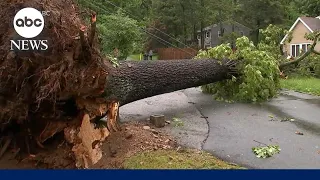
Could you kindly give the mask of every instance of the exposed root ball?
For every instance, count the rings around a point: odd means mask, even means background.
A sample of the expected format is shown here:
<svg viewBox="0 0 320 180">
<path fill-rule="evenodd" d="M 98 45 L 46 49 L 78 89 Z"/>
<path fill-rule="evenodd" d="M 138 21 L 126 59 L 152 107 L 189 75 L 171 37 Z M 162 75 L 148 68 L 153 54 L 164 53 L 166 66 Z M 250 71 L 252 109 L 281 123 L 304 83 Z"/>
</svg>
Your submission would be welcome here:
<svg viewBox="0 0 320 180">
<path fill-rule="evenodd" d="M 30 144 L 29 140 L 35 141 L 38 146 L 43 147 L 42 143 L 58 132 L 69 126 L 79 125 L 83 122 L 78 118 L 80 110 L 76 101 L 79 97 L 85 98 L 89 97 L 93 99 L 105 90 L 105 81 L 108 74 L 107 70 L 111 67 L 109 63 L 103 61 L 98 50 L 93 26 L 84 24 L 79 17 L 81 13 L 72 0 L 57 0 L 53 1 L 33 0 L 5 0 L 0 2 L 0 15 L 3 21 L 0 25 L 0 132 L 0 136 L 9 135 L 19 137 L 28 137 L 19 144 Z M 49 49 L 44 52 L 34 52 L 10 51 L 10 40 L 22 39 L 15 31 L 12 24 L 16 12 L 26 7 L 32 7 L 42 11 L 50 11 L 49 16 L 44 16 L 45 24 L 44 29 L 37 39 L 48 40 Z M 26 145 L 25 150 L 32 151 L 32 149 Z M 92 14 L 85 14 L 90 18 Z M 85 108 L 80 111 L 89 111 Z M 94 13 L 92 20 L 96 18 Z"/>
</svg>

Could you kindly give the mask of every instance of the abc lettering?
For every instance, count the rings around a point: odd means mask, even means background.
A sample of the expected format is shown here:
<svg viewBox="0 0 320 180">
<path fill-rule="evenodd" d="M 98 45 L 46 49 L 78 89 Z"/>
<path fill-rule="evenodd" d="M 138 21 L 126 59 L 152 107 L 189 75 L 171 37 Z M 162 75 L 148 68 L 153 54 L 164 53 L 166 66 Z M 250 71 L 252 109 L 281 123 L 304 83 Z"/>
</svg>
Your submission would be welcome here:
<svg viewBox="0 0 320 180">
<path fill-rule="evenodd" d="M 37 19 L 33 20 L 28 18 L 28 17 L 25 16 L 24 20 L 20 18 L 16 20 L 16 25 L 19 27 L 32 27 L 33 25 L 37 27 L 39 27 L 43 24 L 42 23 L 41 19 Z"/>
</svg>

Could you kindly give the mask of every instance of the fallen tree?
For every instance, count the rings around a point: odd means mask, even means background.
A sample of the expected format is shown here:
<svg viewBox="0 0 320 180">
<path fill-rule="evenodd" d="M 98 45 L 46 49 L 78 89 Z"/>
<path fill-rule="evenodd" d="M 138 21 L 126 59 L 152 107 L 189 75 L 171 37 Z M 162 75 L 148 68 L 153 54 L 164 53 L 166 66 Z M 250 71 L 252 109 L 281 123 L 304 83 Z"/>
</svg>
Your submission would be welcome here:
<svg viewBox="0 0 320 180">
<path fill-rule="evenodd" d="M 118 110 L 119 106 L 148 97 L 187 88 L 194 87 L 230 78 L 237 73 L 235 61 L 227 60 L 219 61 L 214 59 L 141 62 L 121 62 L 118 67 L 114 67 L 112 63 L 101 55 L 96 36 L 96 23 L 97 17 L 94 12 L 90 12 L 91 22 L 87 27 L 80 17 L 81 12 L 72 0 L 43 1 L 39 0 L 0 1 L 0 14 L 4 20 L 0 25 L 0 53 L 1 57 L 0 64 L 0 135 L 7 138 L 6 144 L 10 144 L 13 138 L 21 152 L 34 153 L 37 147 L 45 148 L 42 144 L 57 133 L 64 132 L 66 141 L 73 144 L 73 149 L 78 167 L 86 167 L 97 162 L 102 156 L 100 149 L 101 142 L 112 132 L 120 129 L 117 123 Z M 10 40 L 18 37 L 11 25 L 15 13 L 25 7 L 32 7 L 42 11 L 50 11 L 50 16 L 45 17 L 46 26 L 41 35 L 41 39 L 48 39 L 50 48 L 45 52 L 28 52 L 10 51 Z M 107 123 L 100 126 L 95 122 L 105 116 L 107 117 Z"/>
<path fill-rule="evenodd" d="M 320 34 L 320 32 L 318 32 L 310 35 L 313 35 L 313 37 L 309 38 L 306 39 L 312 39 L 313 41 L 313 42 L 306 52 L 304 53 L 299 57 L 294 60 L 287 62 L 283 63 L 279 66 L 280 70 L 282 70 L 286 67 L 290 66 L 291 65 L 296 65 L 300 63 L 298 62 L 300 62 L 306 58 L 311 54 L 313 53 L 317 55 L 320 55 L 320 52 L 317 52 L 315 49 L 316 46 L 319 40 Z"/>
</svg>

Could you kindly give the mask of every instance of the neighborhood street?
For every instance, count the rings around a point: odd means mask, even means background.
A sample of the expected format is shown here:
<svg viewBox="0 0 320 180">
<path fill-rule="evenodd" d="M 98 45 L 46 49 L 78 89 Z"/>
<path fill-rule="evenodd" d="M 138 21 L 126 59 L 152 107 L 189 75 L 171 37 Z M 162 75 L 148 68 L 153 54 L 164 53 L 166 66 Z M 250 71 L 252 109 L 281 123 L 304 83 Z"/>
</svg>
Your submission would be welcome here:
<svg viewBox="0 0 320 180">
<path fill-rule="evenodd" d="M 211 95 L 203 94 L 199 88 L 192 88 L 145 99 L 126 105 L 120 108 L 120 117 L 122 122 L 133 120 L 147 120 L 150 115 L 157 114 L 162 114 L 166 116 L 167 120 L 171 121 L 174 119 L 184 122 L 182 126 L 175 126 L 173 122 L 164 128 L 165 131 L 176 137 L 181 145 L 205 150 L 220 158 L 229 162 L 238 164 L 249 168 L 266 169 L 292 168 L 299 169 L 320 169 L 320 97 L 317 97 L 289 91 L 283 91 L 279 97 L 265 103 L 259 104 L 252 104 L 236 103 L 232 104 L 215 101 Z M 264 159 L 256 158 L 252 151 L 252 147 L 270 145 L 279 145 L 281 150 L 280 154 L 277 154 L 270 158 Z"/>
</svg>

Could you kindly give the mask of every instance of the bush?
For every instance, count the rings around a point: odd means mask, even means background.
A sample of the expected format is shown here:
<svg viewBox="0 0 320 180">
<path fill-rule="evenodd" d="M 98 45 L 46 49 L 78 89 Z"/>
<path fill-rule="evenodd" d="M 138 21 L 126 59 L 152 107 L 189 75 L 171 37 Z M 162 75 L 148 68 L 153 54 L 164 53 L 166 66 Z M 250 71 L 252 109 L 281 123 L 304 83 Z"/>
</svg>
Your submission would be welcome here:
<svg viewBox="0 0 320 180">
<path fill-rule="evenodd" d="M 300 76 L 309 76 L 320 77 L 320 56 L 315 54 L 312 54 L 310 55 L 299 63 L 295 72 L 297 73 L 294 73 Z"/>
<path fill-rule="evenodd" d="M 279 71 L 277 59 L 268 52 L 257 49 L 252 42 L 251 43 L 247 37 L 242 37 L 237 39 L 236 45 L 237 49 L 234 53 L 228 44 L 223 44 L 214 48 L 212 48 L 207 51 L 200 51 L 196 58 L 196 59 L 203 58 L 212 58 L 219 59 L 228 58 L 235 61 L 241 61 L 238 66 L 239 71 L 242 75 L 238 77 L 232 77 L 232 79 L 226 80 L 216 83 L 202 86 L 202 91 L 213 94 L 217 100 L 238 101 L 253 102 L 260 101 L 264 101 L 275 96 L 280 86 L 279 79 Z"/>
</svg>

